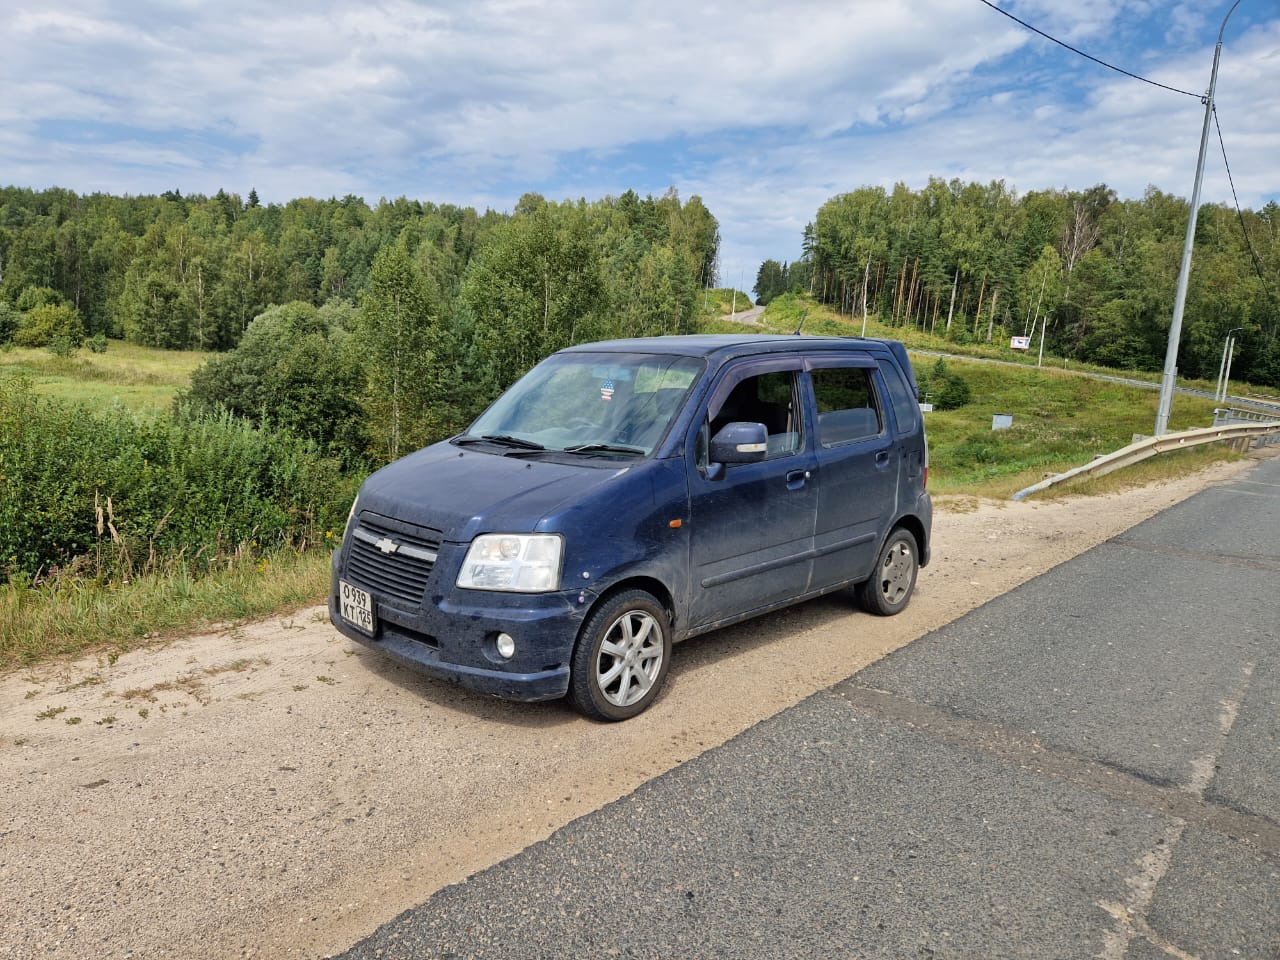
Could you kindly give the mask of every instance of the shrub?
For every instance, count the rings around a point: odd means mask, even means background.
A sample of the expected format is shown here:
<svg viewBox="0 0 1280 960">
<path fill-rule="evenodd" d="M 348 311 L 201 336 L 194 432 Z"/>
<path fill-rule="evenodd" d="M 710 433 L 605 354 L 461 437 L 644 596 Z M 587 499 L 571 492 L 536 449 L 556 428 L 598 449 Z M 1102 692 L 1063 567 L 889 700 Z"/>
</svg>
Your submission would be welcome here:
<svg viewBox="0 0 1280 960">
<path fill-rule="evenodd" d="M 253 320 L 235 351 L 214 357 L 193 373 L 190 390 L 179 400 L 178 411 L 182 416 L 229 412 L 256 424 L 284 427 L 298 436 L 315 442 L 327 453 L 353 460 L 364 445 L 361 411 L 357 399 L 365 385 L 360 356 L 337 321 L 343 316 L 341 306 L 316 308 L 306 303 L 292 303 L 268 309 Z"/>
<path fill-rule="evenodd" d="M 87 340 L 86 344 L 91 352 L 98 354 L 106 353 L 108 347 L 108 342 L 106 336 L 100 332 Z"/>
<path fill-rule="evenodd" d="M 967 381 L 957 375 L 945 377 L 934 405 L 939 409 L 944 410 L 957 409 L 969 403 L 971 396 L 971 390 Z"/>
<path fill-rule="evenodd" d="M 31 309 L 22 316 L 13 340 L 17 345 L 30 347 L 56 346 L 69 353 L 83 344 L 85 337 L 85 330 L 78 312 L 72 307 L 65 304 L 45 304 Z"/>
<path fill-rule="evenodd" d="M 946 410 L 957 409 L 969 403 L 972 396 L 972 391 L 967 381 L 958 374 L 952 372 L 943 359 L 939 358 L 929 373 L 918 377 L 922 400 L 926 397 L 936 410 Z"/>
<path fill-rule="evenodd" d="M 47 344 L 48 350 L 55 356 L 64 358 L 72 356 L 76 351 L 78 347 L 71 339 L 64 335 L 56 335 L 51 338 Z"/>
<path fill-rule="evenodd" d="M 6 345 L 10 343 L 17 330 L 20 318 L 19 313 L 6 301 L 0 298 L 0 345 Z"/>
<path fill-rule="evenodd" d="M 22 381 L 0 381 L 0 567 L 8 578 L 47 576 L 51 569 L 72 569 L 100 579 L 123 578 L 169 563 L 179 563 L 199 572 L 241 549 L 313 543 L 324 539 L 324 531 L 341 526 L 355 482 L 343 476 L 336 462 L 319 456 L 313 445 L 285 433 L 257 428 L 227 416 L 195 418 L 179 423 L 137 418 L 121 410 L 90 411 L 36 397 Z"/>
</svg>

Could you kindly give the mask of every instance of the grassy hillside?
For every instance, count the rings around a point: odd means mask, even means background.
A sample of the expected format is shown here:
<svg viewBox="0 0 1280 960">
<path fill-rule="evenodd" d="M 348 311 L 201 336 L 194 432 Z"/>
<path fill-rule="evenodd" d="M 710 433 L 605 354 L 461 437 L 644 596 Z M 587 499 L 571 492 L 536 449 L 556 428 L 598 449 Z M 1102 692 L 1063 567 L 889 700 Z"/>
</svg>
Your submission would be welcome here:
<svg viewBox="0 0 1280 960">
<path fill-rule="evenodd" d="M 104 354 L 81 350 L 69 357 L 59 357 L 42 348 L 13 348 L 0 351 L 0 379 L 21 378 L 29 380 L 37 394 L 63 400 L 86 403 L 97 407 L 119 405 L 138 412 L 168 412 L 177 391 L 189 385 L 191 373 L 211 355 L 203 352 L 162 350 L 112 340 Z"/>
<path fill-rule="evenodd" d="M 865 335 L 873 337 L 887 337 L 900 340 L 911 350 L 944 352 L 974 358 L 993 359 L 1035 368 L 1040 361 L 1038 338 L 1028 351 L 1011 350 L 1007 340 L 968 343 L 931 334 L 912 326 L 882 324 L 874 313 L 867 320 Z M 794 330 L 801 314 L 805 314 L 804 333 L 863 336 L 863 315 L 838 314 L 828 306 L 818 304 L 808 297 L 788 294 L 777 298 L 769 304 L 761 321 L 761 329 L 788 334 Z M 1049 352 L 1043 356 L 1043 368 L 1116 375 L 1158 384 L 1162 374 L 1151 371 L 1127 371 L 1069 360 Z M 1255 394 L 1275 394 L 1274 388 L 1233 381 L 1232 392 L 1240 395 Z M 1179 385 L 1212 390 L 1215 382 L 1181 377 Z"/>
</svg>

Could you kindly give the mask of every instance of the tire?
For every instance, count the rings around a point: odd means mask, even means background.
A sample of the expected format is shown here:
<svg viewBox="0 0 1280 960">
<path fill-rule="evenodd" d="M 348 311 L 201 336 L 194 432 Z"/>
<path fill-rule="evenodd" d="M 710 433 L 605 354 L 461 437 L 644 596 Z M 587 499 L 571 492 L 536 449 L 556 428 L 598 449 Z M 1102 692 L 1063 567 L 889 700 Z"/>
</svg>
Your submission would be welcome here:
<svg viewBox="0 0 1280 960">
<path fill-rule="evenodd" d="M 860 607 L 870 613 L 881 616 L 890 616 L 901 612 L 908 604 L 914 588 L 919 567 L 917 542 L 910 532 L 902 528 L 897 528 L 892 531 L 881 549 L 873 576 L 855 587 L 855 597 Z"/>
<path fill-rule="evenodd" d="M 569 700 L 576 709 L 586 716 L 599 721 L 620 721 L 639 715 L 655 701 L 664 682 L 671 657 L 671 631 L 666 611 L 656 598 L 643 590 L 629 590 L 612 597 L 591 613 L 583 625 L 571 661 Z"/>
</svg>

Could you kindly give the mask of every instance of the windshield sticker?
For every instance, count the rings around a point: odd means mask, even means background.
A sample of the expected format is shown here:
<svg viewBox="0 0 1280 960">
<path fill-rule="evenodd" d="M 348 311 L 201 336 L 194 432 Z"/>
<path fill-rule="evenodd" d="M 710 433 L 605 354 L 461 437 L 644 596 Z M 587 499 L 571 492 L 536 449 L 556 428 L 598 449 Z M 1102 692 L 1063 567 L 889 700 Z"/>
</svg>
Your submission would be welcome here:
<svg viewBox="0 0 1280 960">
<path fill-rule="evenodd" d="M 601 386 L 600 391 L 602 400 L 607 402 L 611 400 L 615 391 L 614 380 L 611 378 L 605 380 Z"/>
</svg>

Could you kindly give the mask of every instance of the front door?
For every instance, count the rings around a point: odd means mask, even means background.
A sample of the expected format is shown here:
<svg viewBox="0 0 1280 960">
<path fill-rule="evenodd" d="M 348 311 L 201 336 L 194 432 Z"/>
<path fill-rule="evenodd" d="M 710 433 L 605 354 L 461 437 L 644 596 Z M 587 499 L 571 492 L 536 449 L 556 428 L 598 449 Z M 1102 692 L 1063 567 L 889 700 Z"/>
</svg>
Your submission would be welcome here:
<svg viewBox="0 0 1280 960">
<path fill-rule="evenodd" d="M 698 433 L 690 447 L 690 545 L 692 561 L 690 628 L 696 628 L 733 618 L 804 594 L 809 588 L 818 487 L 814 458 L 803 425 L 799 360 L 774 360 L 731 368 L 712 392 L 712 398 L 694 429 Z M 707 462 L 709 438 L 727 422 L 762 422 L 769 432 L 768 453 L 762 462 L 728 465 L 715 477 Z"/>
</svg>

